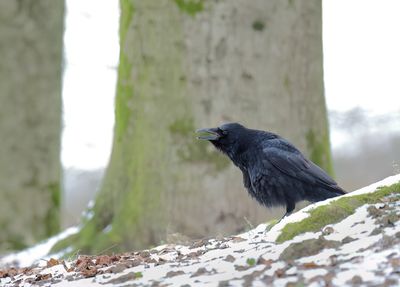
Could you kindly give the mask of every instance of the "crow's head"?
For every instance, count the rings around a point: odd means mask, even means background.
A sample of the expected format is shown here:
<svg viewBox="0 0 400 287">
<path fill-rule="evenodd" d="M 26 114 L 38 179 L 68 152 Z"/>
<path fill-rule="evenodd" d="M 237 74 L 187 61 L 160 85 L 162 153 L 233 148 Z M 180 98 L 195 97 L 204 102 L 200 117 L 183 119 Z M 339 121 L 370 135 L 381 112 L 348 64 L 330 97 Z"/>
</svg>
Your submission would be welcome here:
<svg viewBox="0 0 400 287">
<path fill-rule="evenodd" d="M 207 140 L 211 142 L 215 147 L 225 153 L 232 158 L 237 153 L 238 153 L 243 146 L 244 141 L 248 138 L 247 136 L 250 130 L 241 125 L 237 123 L 227 123 L 215 128 L 210 128 L 200 129 L 196 131 L 200 135 L 196 138 L 203 140 Z"/>
</svg>

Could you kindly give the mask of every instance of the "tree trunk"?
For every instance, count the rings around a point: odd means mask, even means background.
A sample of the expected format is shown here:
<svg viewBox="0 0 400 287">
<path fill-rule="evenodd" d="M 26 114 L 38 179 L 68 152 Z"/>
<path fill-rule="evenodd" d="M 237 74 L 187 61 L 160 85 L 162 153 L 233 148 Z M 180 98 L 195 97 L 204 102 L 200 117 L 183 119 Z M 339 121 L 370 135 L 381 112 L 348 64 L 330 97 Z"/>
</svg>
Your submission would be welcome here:
<svg viewBox="0 0 400 287">
<path fill-rule="evenodd" d="M 267 217 L 266 209 L 250 199 L 243 187 L 241 173 L 222 155 L 217 153 L 209 143 L 196 141 L 194 133 L 195 128 L 215 126 L 228 121 L 238 121 L 250 127 L 274 131 L 290 139 L 316 162 L 331 172 L 328 129 L 323 90 L 321 1 L 228 1 L 213 1 L 155 0 L 137 1 L 122 0 L 120 39 L 121 49 L 116 104 L 116 121 L 113 150 L 109 166 L 94 208 L 94 216 L 87 221 L 81 233 L 77 235 L 79 249 L 88 252 L 137 248 L 158 243 L 169 234 L 179 233 L 196 238 L 212 234 L 236 232 L 246 227 L 248 221 L 255 223 L 265 221 Z"/>
<path fill-rule="evenodd" d="M 0 2 L 0 104 L 0 192 L 1 196 L 0 205 L 1 214 L 0 223 L 0 250 L 21 248 L 58 231 L 59 227 L 60 171 L 61 96 L 62 56 L 64 2 L 60 0 L 26 0 L 20 1 L 6 0 Z"/>
</svg>

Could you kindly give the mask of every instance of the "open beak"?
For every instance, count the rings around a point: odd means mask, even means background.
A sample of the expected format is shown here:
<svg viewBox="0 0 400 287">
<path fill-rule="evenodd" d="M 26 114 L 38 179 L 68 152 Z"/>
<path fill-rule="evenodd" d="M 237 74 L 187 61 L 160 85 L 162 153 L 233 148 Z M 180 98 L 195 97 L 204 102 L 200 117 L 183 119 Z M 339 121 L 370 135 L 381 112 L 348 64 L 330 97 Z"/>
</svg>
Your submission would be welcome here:
<svg viewBox="0 0 400 287">
<path fill-rule="evenodd" d="M 203 128 L 205 129 L 200 129 L 196 130 L 196 133 L 200 134 L 197 138 L 197 139 L 204 140 L 218 140 L 220 137 L 219 133 L 217 128 Z"/>
</svg>

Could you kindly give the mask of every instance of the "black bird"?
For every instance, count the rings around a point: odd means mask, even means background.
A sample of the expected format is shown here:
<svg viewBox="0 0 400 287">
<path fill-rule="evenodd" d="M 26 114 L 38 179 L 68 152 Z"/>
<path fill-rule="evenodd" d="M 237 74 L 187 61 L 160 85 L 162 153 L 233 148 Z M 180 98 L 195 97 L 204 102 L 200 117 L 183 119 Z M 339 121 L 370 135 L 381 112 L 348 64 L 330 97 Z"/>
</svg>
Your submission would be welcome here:
<svg viewBox="0 0 400 287">
<path fill-rule="evenodd" d="M 267 207 L 282 205 L 286 207 L 286 213 L 281 219 L 290 214 L 295 208 L 295 204 L 303 199 L 312 202 L 320 201 L 345 194 L 344 190 L 323 170 L 304 156 L 299 150 L 286 140 L 274 133 L 259 130 L 249 129 L 237 123 L 228 123 L 216 128 L 209 128 L 197 130 L 200 135 L 197 139 L 208 140 L 219 150 L 226 154 L 242 172 L 244 185 L 250 195 L 263 205 Z"/>
</svg>

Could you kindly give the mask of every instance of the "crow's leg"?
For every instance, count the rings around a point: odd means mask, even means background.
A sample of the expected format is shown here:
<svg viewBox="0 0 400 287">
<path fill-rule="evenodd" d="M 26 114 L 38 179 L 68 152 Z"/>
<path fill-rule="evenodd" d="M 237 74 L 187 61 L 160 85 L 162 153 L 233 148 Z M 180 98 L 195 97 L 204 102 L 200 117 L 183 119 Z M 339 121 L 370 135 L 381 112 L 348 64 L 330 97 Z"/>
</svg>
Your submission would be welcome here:
<svg viewBox="0 0 400 287">
<path fill-rule="evenodd" d="M 276 224 L 279 224 L 285 217 L 289 216 L 292 212 L 286 212 L 278 221 Z"/>
<path fill-rule="evenodd" d="M 265 233 L 271 229 L 274 226 L 280 223 L 282 219 L 283 219 L 291 214 L 295 208 L 295 202 L 291 201 L 287 201 L 286 209 L 286 213 L 274 224 L 269 226 L 268 225 L 264 232 Z"/>
<path fill-rule="evenodd" d="M 277 224 L 283 219 L 291 214 L 295 208 L 295 202 L 289 200 L 288 202 L 287 200 L 286 212 L 277 223 Z"/>
</svg>

